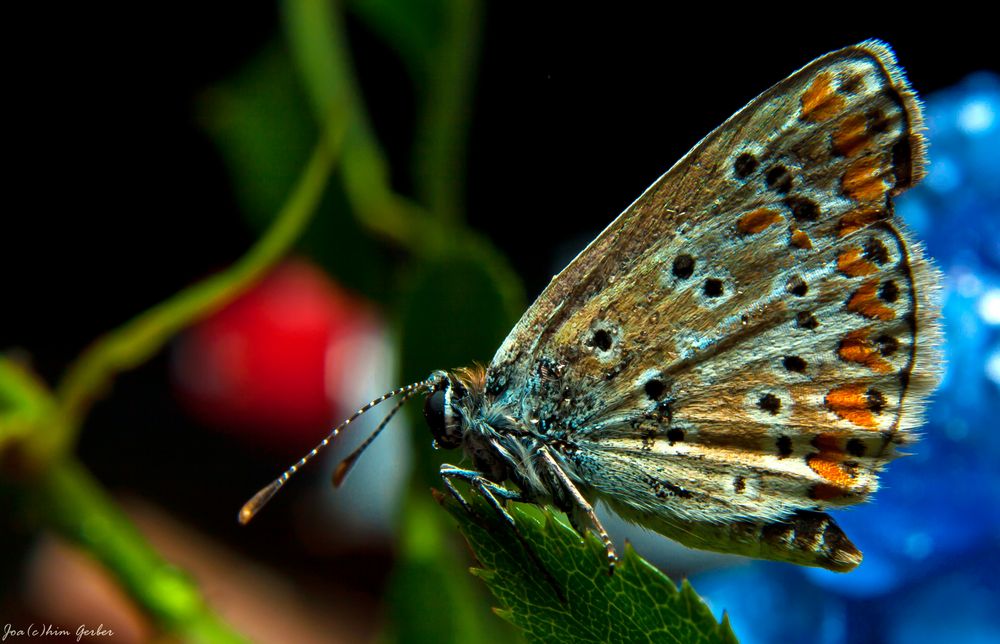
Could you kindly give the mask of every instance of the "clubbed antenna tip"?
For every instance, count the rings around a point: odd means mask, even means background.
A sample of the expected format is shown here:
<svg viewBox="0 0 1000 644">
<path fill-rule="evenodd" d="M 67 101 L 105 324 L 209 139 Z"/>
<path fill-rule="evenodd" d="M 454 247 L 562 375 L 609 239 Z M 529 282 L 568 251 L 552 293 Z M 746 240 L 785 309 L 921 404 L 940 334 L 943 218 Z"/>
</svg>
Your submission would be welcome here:
<svg viewBox="0 0 1000 644">
<path fill-rule="evenodd" d="M 259 491 L 247 502 L 241 508 L 238 515 L 238 520 L 241 525 L 246 525 L 259 511 L 277 492 L 284 483 L 280 477 Z"/>
</svg>

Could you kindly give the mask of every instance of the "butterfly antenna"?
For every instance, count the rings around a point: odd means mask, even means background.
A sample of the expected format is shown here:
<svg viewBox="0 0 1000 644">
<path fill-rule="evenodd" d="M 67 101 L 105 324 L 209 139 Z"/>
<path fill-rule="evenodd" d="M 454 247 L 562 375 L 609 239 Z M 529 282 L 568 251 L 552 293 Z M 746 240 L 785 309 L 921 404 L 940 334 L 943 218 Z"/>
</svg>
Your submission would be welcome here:
<svg viewBox="0 0 1000 644">
<path fill-rule="evenodd" d="M 239 524 L 246 525 L 261 509 L 285 484 L 295 473 L 324 449 L 345 428 L 356 419 L 374 407 L 385 401 L 403 393 L 407 398 L 419 391 L 432 386 L 427 379 L 391 391 L 369 402 L 336 427 L 314 448 L 268 485 L 259 491 L 247 502 L 243 506 L 239 512 L 238 518 Z"/>
<path fill-rule="evenodd" d="M 333 474 L 333 485 L 338 488 L 343 482 L 363 452 L 378 436 L 391 420 L 396 413 L 419 391 L 413 390 L 406 393 L 400 398 L 367 439 L 348 456 L 343 459 L 338 465 Z"/>
</svg>

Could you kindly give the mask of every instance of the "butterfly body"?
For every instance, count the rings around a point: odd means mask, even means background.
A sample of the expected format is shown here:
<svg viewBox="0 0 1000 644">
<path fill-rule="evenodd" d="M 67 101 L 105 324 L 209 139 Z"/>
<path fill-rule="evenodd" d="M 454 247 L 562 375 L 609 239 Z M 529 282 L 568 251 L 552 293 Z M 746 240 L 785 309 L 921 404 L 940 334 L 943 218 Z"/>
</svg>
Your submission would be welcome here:
<svg viewBox="0 0 1000 644">
<path fill-rule="evenodd" d="M 844 570 L 854 568 L 862 557 L 824 509 L 864 501 L 878 488 L 878 472 L 912 436 L 922 404 L 937 380 L 936 273 L 893 215 L 892 198 L 920 179 L 925 164 L 920 107 L 886 44 L 870 41 L 823 56 L 758 97 L 700 143 L 641 196 L 551 283 L 511 332 L 485 371 L 442 375 L 435 386 L 462 390 L 452 401 L 465 448 L 475 467 L 493 482 L 514 481 L 523 500 L 557 505 L 580 525 L 599 499 L 624 517 L 690 546 Z"/>
</svg>

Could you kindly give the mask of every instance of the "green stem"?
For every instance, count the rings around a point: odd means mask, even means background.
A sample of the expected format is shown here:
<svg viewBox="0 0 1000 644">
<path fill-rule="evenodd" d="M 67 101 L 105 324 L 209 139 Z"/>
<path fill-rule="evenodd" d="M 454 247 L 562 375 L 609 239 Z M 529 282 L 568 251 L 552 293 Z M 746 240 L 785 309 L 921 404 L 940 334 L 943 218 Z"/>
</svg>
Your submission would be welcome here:
<svg viewBox="0 0 1000 644">
<path fill-rule="evenodd" d="M 4 356 L 0 356 L 0 457 L 7 447 L 33 438 L 45 421 L 52 417 L 54 405 L 50 395 L 44 384 L 28 369 Z M 40 441 L 46 437 L 38 437 Z"/>
<path fill-rule="evenodd" d="M 185 641 L 194 642 L 240 642 L 245 641 L 209 609 L 196 584 L 184 573 L 163 560 L 107 495 L 84 467 L 73 459 L 52 464 L 31 491 L 35 501 L 33 509 L 41 512 L 42 518 L 50 527 L 94 556 L 117 578 L 124 588 L 163 629 Z"/>
<path fill-rule="evenodd" d="M 324 138 L 317 146 L 292 193 L 266 234 L 238 261 L 226 270 L 187 288 L 97 340 L 70 366 L 56 390 L 63 422 L 53 448 L 56 453 L 64 453 L 74 442 L 83 418 L 93 400 L 103 393 L 117 374 L 142 364 L 158 352 L 170 338 L 187 326 L 222 307 L 253 284 L 286 253 L 301 233 L 317 208 L 344 141 L 345 131 L 344 111 L 331 104 L 329 125 Z"/>
</svg>

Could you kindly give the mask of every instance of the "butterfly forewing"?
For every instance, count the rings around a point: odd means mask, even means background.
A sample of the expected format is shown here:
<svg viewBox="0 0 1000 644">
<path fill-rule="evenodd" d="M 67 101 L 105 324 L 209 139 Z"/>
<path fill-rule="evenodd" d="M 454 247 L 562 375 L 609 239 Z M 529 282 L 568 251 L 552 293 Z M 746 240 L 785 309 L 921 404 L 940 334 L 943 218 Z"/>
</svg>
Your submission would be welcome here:
<svg viewBox="0 0 1000 644">
<path fill-rule="evenodd" d="M 698 144 L 621 215 L 549 285 L 504 342 L 487 371 L 487 394 L 548 432 L 565 432 L 574 446 L 566 465 L 585 487 L 631 518 L 671 534 L 700 532 L 696 524 L 715 525 L 775 521 L 797 512 L 860 501 L 877 488 L 876 473 L 919 420 L 919 408 L 936 381 L 935 274 L 893 215 L 892 197 L 921 179 L 925 165 L 920 108 L 887 46 L 870 40 L 820 58 L 761 95 Z M 727 549 L 715 532 L 686 541 L 715 549 Z"/>
</svg>

